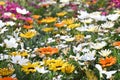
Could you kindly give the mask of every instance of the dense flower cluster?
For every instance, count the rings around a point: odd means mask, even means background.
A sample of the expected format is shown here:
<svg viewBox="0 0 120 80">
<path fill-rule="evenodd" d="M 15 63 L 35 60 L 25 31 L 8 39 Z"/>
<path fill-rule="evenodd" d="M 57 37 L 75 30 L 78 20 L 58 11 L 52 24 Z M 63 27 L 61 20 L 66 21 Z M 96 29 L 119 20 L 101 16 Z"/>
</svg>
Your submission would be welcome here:
<svg viewBox="0 0 120 80">
<path fill-rule="evenodd" d="M 92 1 L 86 0 L 34 0 L 31 4 L 31 0 L 14 0 L 16 1 L 8 0 L 5 1 L 0 1 L 0 37 L 1 35 L 0 42 L 0 80 L 100 80 L 118 80 L 120 76 L 120 67 L 119 65 L 120 61 L 120 57 L 119 53 L 120 49 L 120 19 L 120 10 L 115 8 L 111 7 L 111 11 L 109 8 L 109 4 L 107 8 L 106 14 L 103 14 L 105 11 L 103 4 L 99 3 L 99 0 L 90 0 Z M 113 5 L 118 4 L 115 6 L 119 5 L 119 0 L 113 0 Z M 97 9 L 92 10 L 93 6 L 97 5 L 102 5 Z M 103 8 L 100 10 L 98 9 Z M 102 0 L 105 1 L 107 0 Z"/>
</svg>

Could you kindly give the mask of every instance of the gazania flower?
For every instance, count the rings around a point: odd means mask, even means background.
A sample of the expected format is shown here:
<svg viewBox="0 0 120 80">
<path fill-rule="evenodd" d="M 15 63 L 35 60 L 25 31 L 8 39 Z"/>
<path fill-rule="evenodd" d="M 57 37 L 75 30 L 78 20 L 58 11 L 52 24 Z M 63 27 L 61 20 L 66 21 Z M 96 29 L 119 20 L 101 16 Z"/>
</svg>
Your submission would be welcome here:
<svg viewBox="0 0 120 80">
<path fill-rule="evenodd" d="M 101 67 L 106 67 L 111 66 L 116 63 L 116 58 L 111 56 L 112 57 L 100 58 L 99 63 L 103 66 Z"/>
<path fill-rule="evenodd" d="M 42 30 L 45 32 L 50 32 L 54 30 L 55 29 L 51 27 L 49 28 L 43 28 Z"/>
<path fill-rule="evenodd" d="M 70 19 L 66 19 L 61 22 L 65 23 L 67 25 L 73 24 L 74 22 L 74 18 Z"/>
<path fill-rule="evenodd" d="M 49 64 L 49 69 L 55 71 L 60 71 L 61 70 L 63 65 L 65 62 L 60 59 L 54 61 L 56 62 L 54 63 L 50 65 Z"/>
<path fill-rule="evenodd" d="M 117 41 L 113 43 L 113 46 L 117 46 L 120 47 L 120 41 Z"/>
<path fill-rule="evenodd" d="M 34 23 L 32 22 L 34 21 L 30 18 L 27 18 L 26 21 L 27 22 L 30 24 Z"/>
<path fill-rule="evenodd" d="M 30 61 L 28 59 L 24 59 L 26 58 L 19 55 L 16 56 L 12 56 L 11 58 L 11 62 L 15 64 L 23 65 L 27 63 L 28 62 Z"/>
<path fill-rule="evenodd" d="M 58 48 L 54 48 L 49 46 L 50 47 L 39 48 L 35 51 L 37 52 L 41 55 L 52 55 L 56 53 L 58 53 L 59 49 L 58 51 Z"/>
<path fill-rule="evenodd" d="M 59 28 L 63 27 L 65 24 L 62 22 L 58 23 L 55 23 L 54 25 Z"/>
<path fill-rule="evenodd" d="M 91 0 L 89 1 L 90 0 L 86 1 L 86 4 L 90 5 L 98 3 L 97 2 L 97 0 Z"/>
<path fill-rule="evenodd" d="M 72 29 L 73 29 L 80 26 L 80 24 L 78 23 L 74 23 L 76 24 L 71 24 L 68 26 L 67 27 L 67 28 Z"/>
<path fill-rule="evenodd" d="M 9 68 L 0 68 L 0 76 L 8 76 L 12 74 L 13 74 L 14 70 L 15 69 Z"/>
<path fill-rule="evenodd" d="M 38 15 L 33 15 L 32 17 L 35 19 L 39 19 L 41 17 Z"/>
<path fill-rule="evenodd" d="M 13 56 L 19 55 L 23 57 L 27 57 L 28 56 L 28 52 L 26 51 L 21 51 L 23 52 L 16 51 L 18 52 L 13 52 L 9 54 Z"/>
<path fill-rule="evenodd" d="M 72 65 L 67 63 L 63 65 L 61 71 L 64 73 L 72 73 L 75 69 L 76 68 Z"/>
<path fill-rule="evenodd" d="M 84 39 L 84 35 L 80 34 L 76 34 L 78 35 L 75 35 L 75 40 L 78 41 L 83 40 Z"/>
<path fill-rule="evenodd" d="M 107 57 L 110 53 L 111 55 L 111 50 L 107 49 L 109 50 L 105 49 L 106 50 L 102 50 L 98 53 L 104 57 Z"/>
<path fill-rule="evenodd" d="M 61 12 L 55 14 L 58 16 L 64 16 L 68 13 L 64 11 L 65 12 Z"/>
<path fill-rule="evenodd" d="M 48 60 L 44 60 L 44 64 L 47 66 L 49 66 L 56 62 L 56 60 L 55 59 L 52 59 Z"/>
<path fill-rule="evenodd" d="M 107 45 L 107 43 L 103 41 L 101 42 L 93 43 L 89 46 L 92 48 L 97 50 L 100 49 L 101 49 Z"/>
<path fill-rule="evenodd" d="M 31 25 L 24 25 L 23 28 L 30 29 L 34 27 Z"/>
<path fill-rule="evenodd" d="M 20 36 L 24 38 L 32 38 L 33 37 L 37 34 L 35 30 L 29 30 L 29 31 L 25 33 L 21 33 Z"/>
<path fill-rule="evenodd" d="M 40 24 L 42 23 L 41 20 L 37 20 L 37 23 Z"/>
<path fill-rule="evenodd" d="M 33 63 L 28 63 L 24 65 L 22 65 L 22 71 L 23 71 L 27 74 L 36 72 L 36 68 L 39 67 L 40 67 L 40 66 L 39 62 L 35 62 Z"/>
<path fill-rule="evenodd" d="M 3 77 L 5 78 L 0 78 L 0 80 L 19 80 L 17 78 L 7 77 Z"/>
<path fill-rule="evenodd" d="M 51 23 L 56 21 L 58 19 L 56 18 L 50 17 L 46 17 L 46 18 L 41 20 L 42 23 Z"/>
</svg>

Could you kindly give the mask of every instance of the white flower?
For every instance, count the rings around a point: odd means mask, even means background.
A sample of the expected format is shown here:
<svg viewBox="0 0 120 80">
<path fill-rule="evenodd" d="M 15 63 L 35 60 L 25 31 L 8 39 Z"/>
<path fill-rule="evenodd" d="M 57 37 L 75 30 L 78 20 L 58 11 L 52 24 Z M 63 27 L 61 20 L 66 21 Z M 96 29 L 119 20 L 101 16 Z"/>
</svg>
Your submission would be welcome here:
<svg viewBox="0 0 120 80">
<path fill-rule="evenodd" d="M 87 31 L 87 26 L 80 26 L 82 27 L 77 27 L 76 30 L 79 31 Z"/>
<path fill-rule="evenodd" d="M 0 34 L 2 34 L 6 31 L 7 31 L 9 30 L 5 27 L 0 30 Z"/>
<path fill-rule="evenodd" d="M 90 23 L 94 20 L 90 18 L 89 19 L 81 20 L 80 21 L 84 23 Z"/>
<path fill-rule="evenodd" d="M 86 34 L 85 39 L 90 39 L 91 37 L 91 35 L 87 35 Z"/>
<path fill-rule="evenodd" d="M 18 7 L 16 9 L 17 13 L 23 14 L 24 15 L 29 13 L 30 12 L 25 9 L 22 9 Z"/>
<path fill-rule="evenodd" d="M 52 80 L 62 80 L 63 75 L 59 75 L 55 77 L 54 76 Z"/>
<path fill-rule="evenodd" d="M 101 12 L 92 12 L 94 13 L 90 13 L 89 17 L 96 20 L 97 21 L 106 21 L 106 16 L 101 15 Z"/>
<path fill-rule="evenodd" d="M 99 70 L 100 76 L 101 78 L 103 73 L 104 74 L 108 77 L 105 78 L 109 79 L 113 76 L 111 75 L 114 74 L 118 71 L 114 70 L 112 71 L 108 71 L 102 70 L 102 69 L 101 65 L 97 64 L 94 66 Z"/>
<path fill-rule="evenodd" d="M 68 45 L 62 43 L 56 46 L 59 48 L 60 49 L 68 47 Z"/>
<path fill-rule="evenodd" d="M 55 41 L 55 39 L 51 38 L 48 38 L 47 44 L 48 43 L 56 42 Z"/>
<path fill-rule="evenodd" d="M 102 28 L 112 28 L 114 26 L 114 22 L 108 21 L 106 23 L 102 24 L 101 25 Z"/>
<path fill-rule="evenodd" d="M 65 3 L 69 3 L 69 0 L 60 0 L 60 2 Z"/>
<path fill-rule="evenodd" d="M 90 47 L 94 49 L 100 49 L 106 46 L 108 44 L 106 42 L 102 41 L 103 42 L 94 43 L 90 44 Z"/>
<path fill-rule="evenodd" d="M 118 71 L 114 70 L 112 71 L 106 71 L 102 73 L 104 74 L 108 77 L 105 78 L 109 79 L 113 76 L 111 75 L 114 74 Z"/>
<path fill-rule="evenodd" d="M 70 42 L 76 39 L 73 37 L 69 38 L 66 38 L 65 41 Z"/>
<path fill-rule="evenodd" d="M 55 37 L 60 37 L 60 34 L 56 34 Z"/>
<path fill-rule="evenodd" d="M 62 40 L 65 40 L 66 38 L 70 38 L 70 36 L 66 35 L 64 36 L 60 36 L 61 41 Z"/>
<path fill-rule="evenodd" d="M 45 70 L 45 68 L 43 67 L 36 67 L 36 70 L 40 73 L 44 74 L 49 72 L 49 70 Z"/>
<path fill-rule="evenodd" d="M 85 47 L 86 48 L 84 48 L 80 51 L 84 53 L 86 52 L 89 52 L 91 50 L 89 49 Z"/>
<path fill-rule="evenodd" d="M 16 23 L 12 21 L 8 21 L 5 23 L 7 26 L 11 25 L 9 26 L 14 26 L 15 24 Z"/>
<path fill-rule="evenodd" d="M 0 27 L 1 29 L 4 25 L 5 27 L 5 24 L 1 19 L 0 22 Z"/>
<path fill-rule="evenodd" d="M 7 48 L 17 48 L 18 44 L 15 39 L 16 38 L 10 38 L 10 40 L 6 39 L 4 40 L 4 44 L 5 43 Z"/>
<path fill-rule="evenodd" d="M 111 55 L 111 50 L 107 49 L 109 50 L 106 49 L 104 50 L 99 51 L 101 52 L 97 52 L 104 57 L 107 57 L 110 53 Z"/>
<path fill-rule="evenodd" d="M 15 64 L 24 65 L 28 62 L 29 62 L 29 59 L 24 59 L 26 58 L 19 56 L 21 55 L 16 55 L 18 56 L 12 56 L 11 59 L 12 59 L 11 62 Z"/>
<path fill-rule="evenodd" d="M 98 32 L 99 28 L 99 26 L 97 25 L 92 24 L 87 27 L 87 31 L 92 32 Z"/>
<path fill-rule="evenodd" d="M 9 56 L 4 54 L 0 54 L 0 60 L 8 59 L 9 57 Z"/>
<path fill-rule="evenodd" d="M 114 21 L 118 19 L 120 15 L 118 14 L 109 14 L 107 17 L 109 20 Z"/>
<path fill-rule="evenodd" d="M 56 4 L 56 1 L 52 0 L 46 1 L 48 0 L 41 2 L 37 5 L 41 6 L 39 5 L 50 4 Z"/>
<path fill-rule="evenodd" d="M 84 22 L 84 26 L 78 27 L 77 26 L 76 30 L 81 31 L 85 31 L 94 32 L 98 32 L 99 30 L 99 25 L 93 25 L 95 24 L 86 25 Z"/>
<path fill-rule="evenodd" d="M 82 46 L 80 45 L 76 46 L 78 47 L 74 46 L 73 47 L 73 52 L 76 53 L 77 53 L 82 50 Z"/>
<path fill-rule="evenodd" d="M 89 17 L 89 13 L 88 13 L 85 11 L 79 11 L 77 12 L 81 15 L 78 15 L 79 20 L 80 19 L 84 19 Z"/>
<path fill-rule="evenodd" d="M 89 51 L 91 52 L 84 53 L 84 55 L 80 56 L 80 60 L 87 61 L 95 60 L 95 56 L 96 52 L 95 50 L 93 51 Z"/>
</svg>

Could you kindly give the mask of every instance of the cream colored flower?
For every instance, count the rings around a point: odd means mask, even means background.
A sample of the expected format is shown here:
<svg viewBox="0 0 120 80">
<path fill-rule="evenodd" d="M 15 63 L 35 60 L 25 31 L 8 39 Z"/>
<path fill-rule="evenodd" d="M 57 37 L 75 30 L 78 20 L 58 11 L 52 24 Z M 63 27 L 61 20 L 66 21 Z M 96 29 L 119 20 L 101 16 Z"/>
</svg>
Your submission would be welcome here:
<svg viewBox="0 0 120 80">
<path fill-rule="evenodd" d="M 107 49 L 103 50 L 102 50 L 99 52 L 98 53 L 104 57 L 107 57 L 110 53 L 111 55 L 111 50 Z"/>
<path fill-rule="evenodd" d="M 100 49 L 106 46 L 107 44 L 107 43 L 103 41 L 104 42 L 92 43 L 90 46 L 91 48 L 96 49 Z"/>
</svg>

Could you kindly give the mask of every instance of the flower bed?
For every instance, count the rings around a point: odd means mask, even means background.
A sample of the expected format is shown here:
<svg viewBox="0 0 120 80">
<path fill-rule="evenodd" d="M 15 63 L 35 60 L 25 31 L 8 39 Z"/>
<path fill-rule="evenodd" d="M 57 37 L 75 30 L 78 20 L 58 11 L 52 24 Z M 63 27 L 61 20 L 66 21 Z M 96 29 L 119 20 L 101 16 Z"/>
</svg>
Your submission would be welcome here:
<svg viewBox="0 0 120 80">
<path fill-rule="evenodd" d="M 4 1 L 0 1 L 0 37 L 1 35 L 0 42 L 0 80 L 118 80 L 120 76 L 120 33 L 120 20 L 119 0 L 102 0 L 104 1 L 96 0 L 75 0 L 71 1 L 67 0 L 39 0 L 29 1 L 25 0 L 21 1 L 17 0 L 13 1 L 14 0 L 8 0 Z"/>
</svg>

